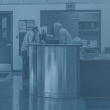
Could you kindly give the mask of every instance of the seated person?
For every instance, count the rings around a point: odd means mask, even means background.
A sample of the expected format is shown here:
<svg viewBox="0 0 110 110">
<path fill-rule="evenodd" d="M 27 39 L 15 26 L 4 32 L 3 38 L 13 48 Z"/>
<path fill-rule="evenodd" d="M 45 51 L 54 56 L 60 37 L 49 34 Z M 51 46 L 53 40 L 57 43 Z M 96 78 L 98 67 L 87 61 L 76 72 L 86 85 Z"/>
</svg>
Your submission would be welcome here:
<svg viewBox="0 0 110 110">
<path fill-rule="evenodd" d="M 72 38 L 68 31 L 62 27 L 63 26 L 59 23 L 55 23 L 54 25 L 54 29 L 59 33 L 59 43 L 62 44 L 71 44 Z"/>
</svg>

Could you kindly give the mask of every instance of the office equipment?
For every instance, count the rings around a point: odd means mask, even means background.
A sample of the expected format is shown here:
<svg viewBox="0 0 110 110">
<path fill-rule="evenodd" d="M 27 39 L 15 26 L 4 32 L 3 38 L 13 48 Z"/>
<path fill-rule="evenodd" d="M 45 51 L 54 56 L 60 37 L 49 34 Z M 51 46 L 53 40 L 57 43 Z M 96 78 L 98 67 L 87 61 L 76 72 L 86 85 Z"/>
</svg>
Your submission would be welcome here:
<svg viewBox="0 0 110 110">
<path fill-rule="evenodd" d="M 95 53 L 97 50 L 99 53 L 99 47 L 86 47 L 86 52 L 89 53 Z"/>
</svg>

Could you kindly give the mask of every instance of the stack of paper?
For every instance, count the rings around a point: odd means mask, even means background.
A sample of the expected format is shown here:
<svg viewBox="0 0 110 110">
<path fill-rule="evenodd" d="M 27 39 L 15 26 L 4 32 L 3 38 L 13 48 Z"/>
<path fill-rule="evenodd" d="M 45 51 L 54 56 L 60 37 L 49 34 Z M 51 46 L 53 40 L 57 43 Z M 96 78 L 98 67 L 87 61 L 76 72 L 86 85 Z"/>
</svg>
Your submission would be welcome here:
<svg viewBox="0 0 110 110">
<path fill-rule="evenodd" d="M 97 40 L 91 40 L 90 43 L 90 47 L 97 47 L 98 45 L 97 44 Z"/>
</svg>

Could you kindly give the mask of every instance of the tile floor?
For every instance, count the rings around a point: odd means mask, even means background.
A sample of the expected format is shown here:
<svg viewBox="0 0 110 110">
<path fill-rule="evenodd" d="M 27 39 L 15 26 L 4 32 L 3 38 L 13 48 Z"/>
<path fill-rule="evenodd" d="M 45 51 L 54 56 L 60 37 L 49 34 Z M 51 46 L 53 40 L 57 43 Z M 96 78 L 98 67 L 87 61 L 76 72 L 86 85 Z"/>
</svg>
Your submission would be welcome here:
<svg viewBox="0 0 110 110">
<path fill-rule="evenodd" d="M 29 81 L 23 82 L 22 79 L 21 73 L 11 73 L 11 75 L 10 79 L 6 80 L 1 80 L 0 78 L 0 110 L 110 110 L 110 98 L 89 98 L 71 99 L 57 99 L 49 98 L 37 97 L 30 95 L 29 94 Z"/>
</svg>

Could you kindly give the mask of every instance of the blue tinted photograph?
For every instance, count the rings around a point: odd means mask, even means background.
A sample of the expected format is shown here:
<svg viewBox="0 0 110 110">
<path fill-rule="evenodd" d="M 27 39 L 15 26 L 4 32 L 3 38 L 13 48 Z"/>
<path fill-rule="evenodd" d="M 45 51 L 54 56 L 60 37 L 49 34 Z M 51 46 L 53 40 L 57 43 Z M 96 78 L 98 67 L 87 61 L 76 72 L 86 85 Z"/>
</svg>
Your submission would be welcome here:
<svg viewBox="0 0 110 110">
<path fill-rule="evenodd" d="M 0 110 L 110 110 L 110 0 L 0 0 Z"/>
</svg>

